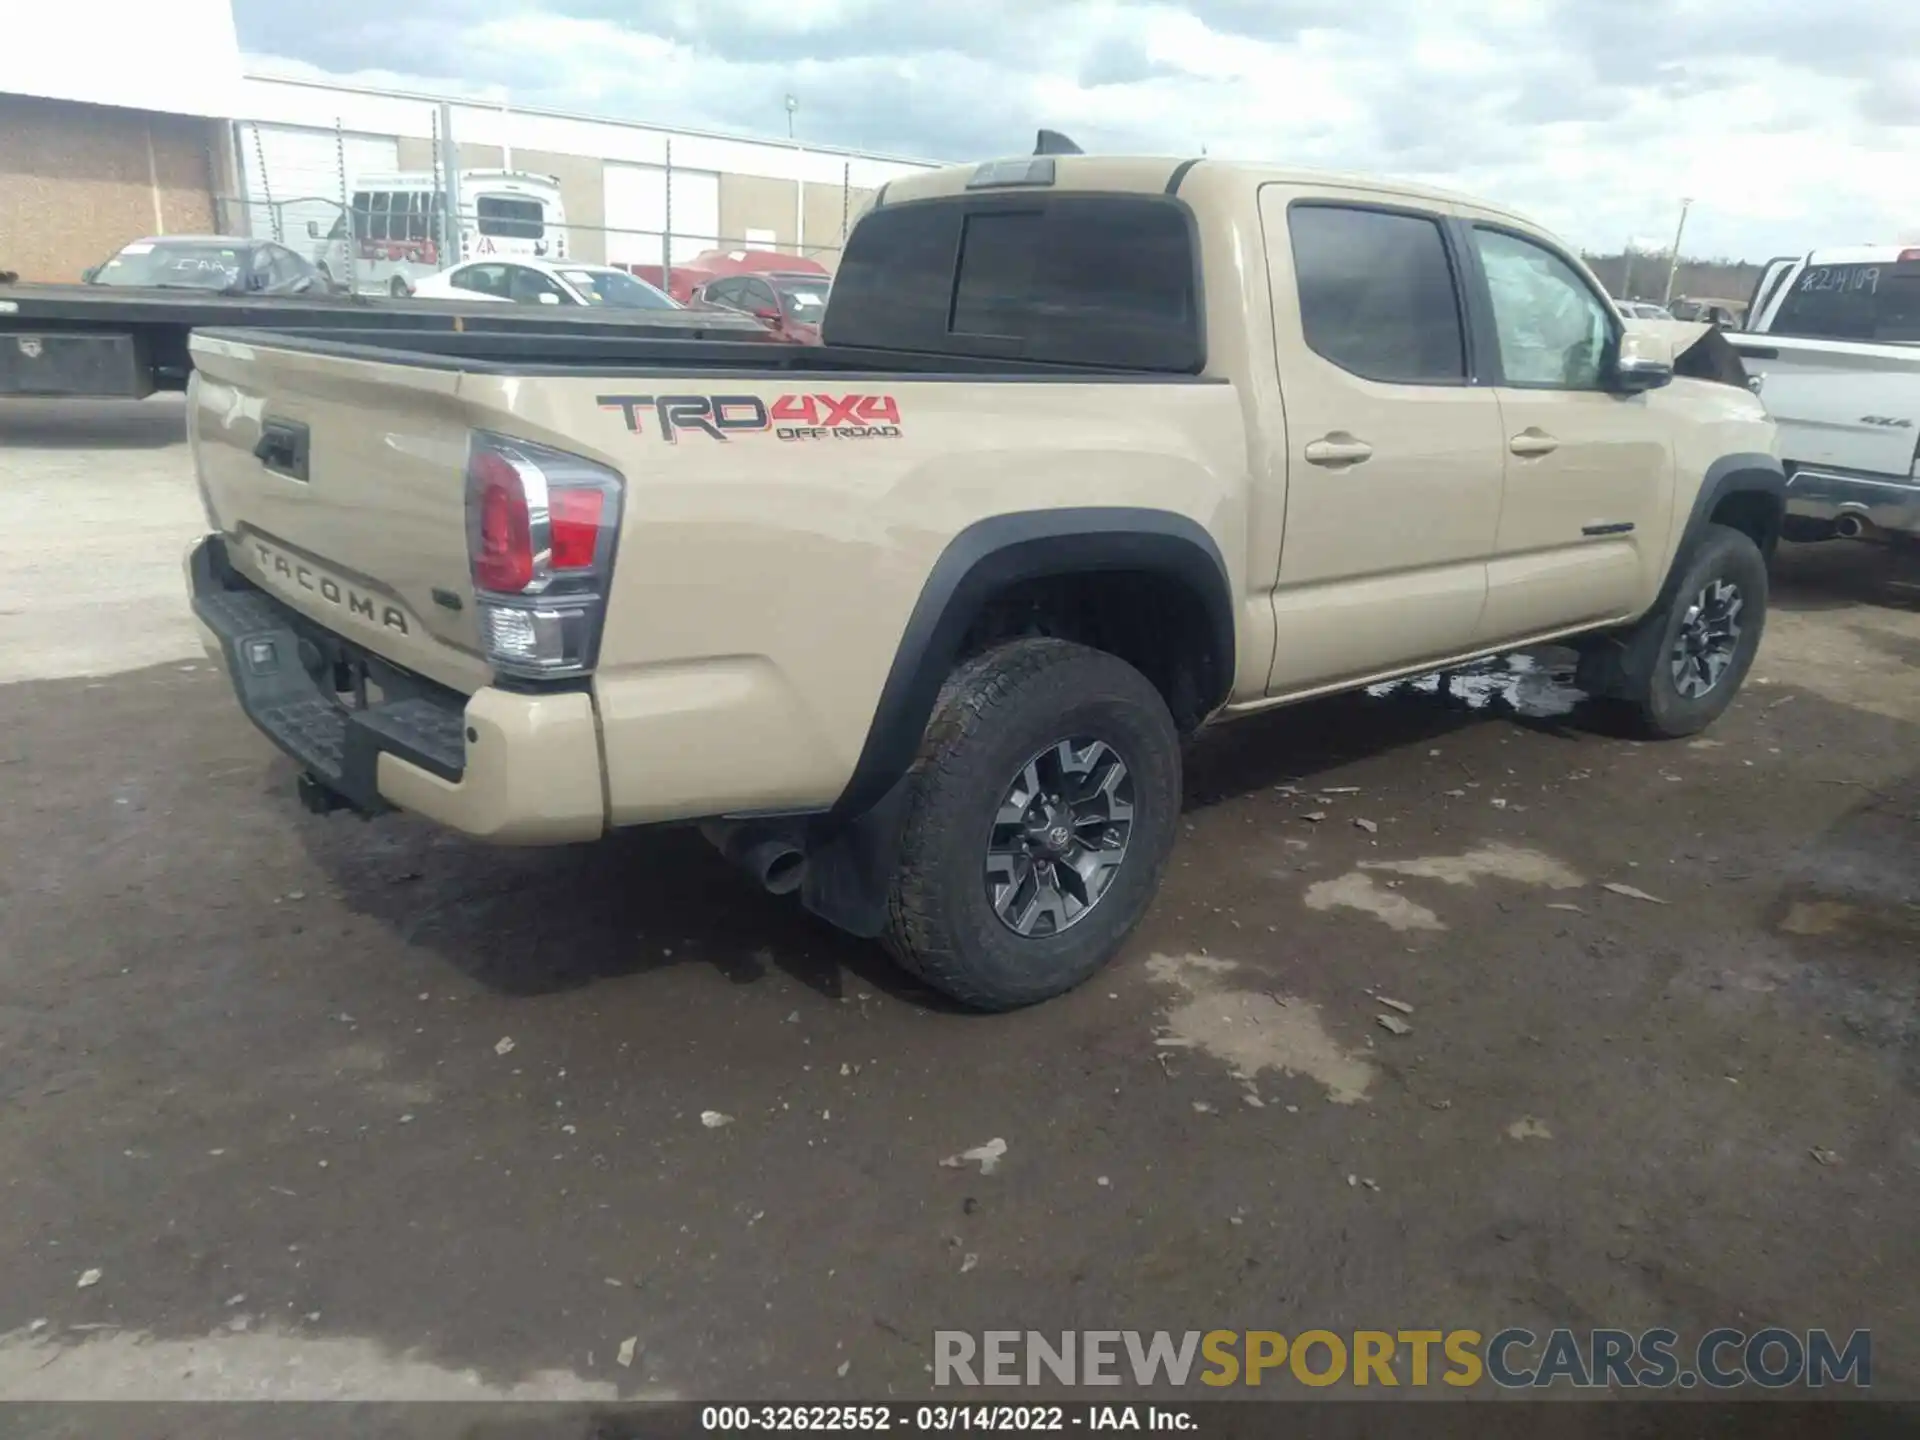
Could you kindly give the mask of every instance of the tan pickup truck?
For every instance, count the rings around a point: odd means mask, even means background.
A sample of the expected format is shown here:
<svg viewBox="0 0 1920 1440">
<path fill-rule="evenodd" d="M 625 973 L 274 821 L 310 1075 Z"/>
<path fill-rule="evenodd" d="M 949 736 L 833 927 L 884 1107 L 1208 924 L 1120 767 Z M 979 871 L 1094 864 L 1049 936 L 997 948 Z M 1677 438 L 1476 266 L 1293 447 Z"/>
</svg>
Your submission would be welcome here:
<svg viewBox="0 0 1920 1440">
<path fill-rule="evenodd" d="M 1013 1008 L 1066 990 L 1113 956 L 1150 904 L 1180 827 L 1182 737 L 1211 722 L 1551 639 L 1581 648 L 1583 682 L 1659 736 L 1695 732 L 1726 708 L 1759 646 L 1783 492 L 1771 424 L 1743 386 L 1689 377 L 1666 333 L 1632 331 L 1570 251 L 1518 216 L 1446 193 L 1216 162 L 1046 155 L 930 173 L 888 185 L 851 234 L 818 347 L 443 335 L 353 345 L 319 334 L 204 331 L 195 337 L 190 433 L 211 532 L 188 558 L 194 608 L 248 716 L 296 761 L 310 808 L 404 809 L 476 838 L 523 845 L 589 841 L 616 827 L 693 821 L 761 882 L 857 935 L 882 937 L 905 966 L 970 1006 Z"/>
</svg>

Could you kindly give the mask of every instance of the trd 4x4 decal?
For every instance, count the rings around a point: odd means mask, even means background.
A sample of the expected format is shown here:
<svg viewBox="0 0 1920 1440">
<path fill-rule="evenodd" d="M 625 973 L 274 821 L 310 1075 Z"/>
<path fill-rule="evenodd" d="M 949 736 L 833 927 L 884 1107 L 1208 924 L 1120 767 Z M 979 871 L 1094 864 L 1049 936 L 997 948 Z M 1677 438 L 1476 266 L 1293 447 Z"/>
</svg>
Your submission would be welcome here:
<svg viewBox="0 0 1920 1440">
<path fill-rule="evenodd" d="M 771 431 L 781 440 L 897 438 L 901 435 L 898 401 L 890 395 L 788 393 L 774 396 L 770 404 L 755 395 L 600 395 L 595 398 L 602 409 L 620 409 L 630 433 L 646 433 L 644 417 L 650 411 L 662 437 L 676 443 L 682 432 L 696 432 L 722 442 L 738 435 Z"/>
</svg>

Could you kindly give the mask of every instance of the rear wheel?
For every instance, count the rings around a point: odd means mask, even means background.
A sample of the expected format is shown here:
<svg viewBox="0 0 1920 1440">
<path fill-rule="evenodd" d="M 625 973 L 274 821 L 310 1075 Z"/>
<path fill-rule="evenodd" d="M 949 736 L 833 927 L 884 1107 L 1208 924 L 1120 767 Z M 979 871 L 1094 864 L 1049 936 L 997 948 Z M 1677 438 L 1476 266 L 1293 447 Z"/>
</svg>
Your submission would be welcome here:
<svg viewBox="0 0 1920 1440">
<path fill-rule="evenodd" d="M 944 686 L 910 780 L 909 813 L 889 901 L 888 947 L 906 968 L 961 1003 L 981 1010 L 1006 1010 L 1038 1002 L 1071 988 L 1106 963 L 1135 928 L 1157 888 L 1175 837 L 1180 800 L 1180 739 L 1163 698 L 1139 671 L 1106 653 L 1049 638 L 1006 644 L 961 666 Z"/>
</svg>

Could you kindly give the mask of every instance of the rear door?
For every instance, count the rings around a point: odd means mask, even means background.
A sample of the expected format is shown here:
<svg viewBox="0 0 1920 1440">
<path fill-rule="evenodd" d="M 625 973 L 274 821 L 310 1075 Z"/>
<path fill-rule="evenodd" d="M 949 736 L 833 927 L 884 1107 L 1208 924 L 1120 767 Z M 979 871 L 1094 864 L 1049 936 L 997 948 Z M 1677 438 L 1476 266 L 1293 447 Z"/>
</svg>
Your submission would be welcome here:
<svg viewBox="0 0 1920 1440">
<path fill-rule="evenodd" d="M 1671 518 L 1674 465 L 1668 412 L 1658 392 L 1627 395 L 1610 390 L 1607 379 L 1622 327 L 1601 292 L 1570 258 L 1543 237 L 1487 221 L 1466 224 L 1486 328 L 1493 336 L 1491 363 L 1503 425 L 1504 495 L 1486 608 L 1475 637 L 1484 646 L 1627 615 L 1656 587 L 1650 575 L 1663 561 Z"/>
<path fill-rule="evenodd" d="M 1502 425 L 1494 393 L 1473 381 L 1463 303 L 1462 264 L 1442 213 L 1378 205 L 1367 192 L 1302 191 L 1276 184 L 1262 187 L 1260 201 L 1287 436 L 1285 528 L 1274 601 L 1277 636 L 1269 693 L 1300 691 L 1462 653 L 1470 647 L 1487 591 L 1487 562 L 1497 534 L 1502 488 Z"/>
</svg>

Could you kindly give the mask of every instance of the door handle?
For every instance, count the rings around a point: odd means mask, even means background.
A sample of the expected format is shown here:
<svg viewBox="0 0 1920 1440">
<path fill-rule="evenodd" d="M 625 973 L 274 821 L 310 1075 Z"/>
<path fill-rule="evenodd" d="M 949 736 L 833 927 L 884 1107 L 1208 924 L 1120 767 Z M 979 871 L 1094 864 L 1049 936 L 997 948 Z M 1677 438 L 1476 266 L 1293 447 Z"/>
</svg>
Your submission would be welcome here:
<svg viewBox="0 0 1920 1440">
<path fill-rule="evenodd" d="M 1522 457 L 1537 457 L 1549 454 L 1558 449 L 1559 440 L 1532 426 L 1528 429 L 1512 437 L 1509 443 L 1510 453 Z"/>
<path fill-rule="evenodd" d="M 1333 467 L 1357 464 L 1366 461 L 1373 453 L 1372 446 L 1345 432 L 1334 432 L 1305 446 L 1304 457 L 1309 463 Z"/>
</svg>

